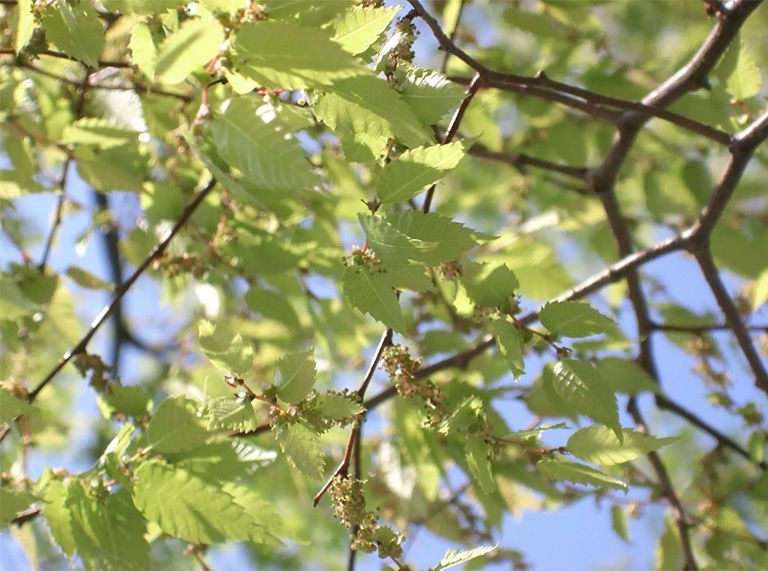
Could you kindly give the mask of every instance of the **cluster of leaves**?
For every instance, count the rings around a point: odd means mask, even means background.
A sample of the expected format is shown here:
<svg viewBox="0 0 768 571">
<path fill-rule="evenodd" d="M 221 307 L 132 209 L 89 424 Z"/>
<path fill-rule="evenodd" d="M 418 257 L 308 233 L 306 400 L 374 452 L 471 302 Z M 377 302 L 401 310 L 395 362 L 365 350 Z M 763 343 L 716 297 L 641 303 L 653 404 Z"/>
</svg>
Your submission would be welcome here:
<svg viewBox="0 0 768 571">
<path fill-rule="evenodd" d="M 677 35 L 670 55 L 657 61 L 624 61 L 662 40 L 656 7 L 641 3 L 612 4 L 436 1 L 443 25 L 417 0 L 406 10 L 377 1 L 184 0 L 21 0 L 4 4 L 0 99 L 4 152 L 0 183 L 5 237 L 18 255 L 2 262 L 0 321 L 3 356 L 0 397 L 0 514 L 32 561 L 62 557 L 90 569 L 173 567 L 181 556 L 203 557 L 210 546 L 240 541 L 254 564 L 295 568 L 309 561 L 336 566 L 345 550 L 373 553 L 404 570 L 402 543 L 415 523 L 468 549 L 448 553 L 435 570 L 481 558 L 527 566 L 517 551 L 476 545 L 497 541 L 507 513 L 563 505 L 591 496 L 610 503 L 611 528 L 629 542 L 627 519 L 644 503 L 672 506 L 659 541 L 657 566 L 768 566 L 764 524 L 768 519 L 765 422 L 758 402 L 740 404 L 729 375 L 733 354 L 710 334 L 717 328 L 733 330 L 758 388 L 768 394 L 768 379 L 752 334 L 746 322 L 768 299 L 768 224 L 765 90 L 758 65 L 766 40 L 749 27 L 756 2 L 693 6 L 669 4 L 665 24 Z M 649 342 L 658 331 L 690 356 L 713 405 L 749 427 L 747 446 L 669 398 Z M 639 280 L 637 268 L 663 254 L 685 249 L 695 255 L 725 317 L 719 319 L 669 295 L 670 283 Z M 147 274 L 182 316 L 170 342 L 156 347 L 145 341 L 159 325 L 149 307 L 150 327 L 132 325 L 123 309 Z M 653 436 L 640 411 L 641 397 L 717 439 L 717 448 L 701 452 L 697 440 Z M 78 217 L 87 219 L 76 246 L 87 251 L 103 239 L 112 274 L 99 276 L 55 243 L 66 240 L 59 228 Z M 100 411 L 88 450 L 77 450 L 78 390 L 64 378 L 86 379 Z M 39 245 L 25 220 L 26 200 L 55 194 L 52 225 Z M 29 472 L 30 457 L 48 460 L 63 448 L 91 467 Z M 419 33 L 434 35 L 443 50 L 433 68 L 416 65 Z M 112 358 L 92 352 L 91 339 L 110 318 L 114 324 Z M 111 299 L 86 330 L 77 314 L 99 290 Z M 744 291 L 732 300 L 716 274 L 719 267 L 737 276 Z M 113 206 L 119 191 L 136 198 L 133 219 Z M 523 403 L 527 419 L 509 414 L 504 404 L 510 393 Z M 646 499 L 614 497 L 632 486 L 650 490 Z M 121 350 L 130 344 L 145 356 L 120 365 Z M 497 40 L 478 42 L 476 30 L 497 26 Z M 378 367 L 387 372 L 386 387 L 371 397 Z M 79 199 L 74 187 L 90 189 L 96 208 Z M 685 454 L 701 456 L 700 467 L 679 462 Z M 714 25 L 716 38 L 692 56 Z M 311 511 L 327 494 L 332 508 Z M 458 493 L 449 491 L 457 477 L 467 482 Z M 718 184 L 711 170 L 728 163 Z"/>
</svg>

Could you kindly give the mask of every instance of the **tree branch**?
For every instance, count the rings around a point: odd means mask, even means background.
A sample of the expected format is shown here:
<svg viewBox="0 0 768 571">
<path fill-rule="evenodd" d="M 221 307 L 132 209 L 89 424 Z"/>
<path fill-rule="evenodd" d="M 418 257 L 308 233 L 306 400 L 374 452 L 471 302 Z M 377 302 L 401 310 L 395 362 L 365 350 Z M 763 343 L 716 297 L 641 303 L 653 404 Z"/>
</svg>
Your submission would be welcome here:
<svg viewBox="0 0 768 571">
<path fill-rule="evenodd" d="M 192 202 L 186 206 L 173 228 L 168 232 L 161 242 L 156 245 L 147 257 L 127 280 L 119 285 L 115 291 L 115 296 L 110 304 L 106 305 L 94 320 L 85 336 L 71 349 L 64 354 L 57 364 L 35 388 L 28 394 L 28 401 L 33 402 L 42 390 L 75 355 L 84 352 L 91 339 L 99 329 L 109 318 L 114 312 L 129 289 L 153 261 L 162 255 L 170 242 L 178 233 L 210 192 L 215 187 L 216 179 L 212 179 L 198 192 Z"/>
<path fill-rule="evenodd" d="M 529 166 L 561 174 L 585 181 L 588 171 L 586 167 L 574 167 L 567 165 L 563 165 L 540 159 L 523 154 L 516 154 L 491 151 L 482 145 L 476 144 L 469 149 L 469 154 L 480 158 L 502 162 L 510 165 L 522 172 Z"/>
</svg>

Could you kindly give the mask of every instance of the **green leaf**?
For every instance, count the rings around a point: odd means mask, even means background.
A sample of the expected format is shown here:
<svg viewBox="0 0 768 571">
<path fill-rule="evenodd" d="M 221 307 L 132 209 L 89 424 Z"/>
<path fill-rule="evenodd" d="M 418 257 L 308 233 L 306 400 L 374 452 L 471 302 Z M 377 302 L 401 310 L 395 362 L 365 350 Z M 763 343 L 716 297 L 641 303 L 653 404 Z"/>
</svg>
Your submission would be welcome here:
<svg viewBox="0 0 768 571">
<path fill-rule="evenodd" d="M 31 38 L 35 27 L 35 19 L 32 13 L 33 4 L 33 0 L 18 0 L 15 16 L 16 22 L 14 47 L 17 53 L 25 47 Z"/>
<path fill-rule="evenodd" d="M 326 86 L 343 78 L 371 73 L 366 68 L 334 41 L 326 30 L 299 26 L 293 22 L 273 21 L 263 21 L 245 27 L 237 33 L 232 48 L 234 52 L 233 63 L 237 72 L 254 80 L 263 87 L 278 89 L 303 89 Z"/>
<path fill-rule="evenodd" d="M 321 479 L 325 463 L 325 457 L 322 451 L 322 446 L 318 435 L 300 423 L 294 423 L 276 428 L 276 438 L 281 448 L 292 465 L 301 472 L 315 479 Z"/>
<path fill-rule="evenodd" d="M 488 458 L 490 447 L 488 443 L 482 437 L 476 436 L 471 437 L 467 437 L 464 447 L 466 459 L 470 474 L 482 493 L 489 494 L 496 490 L 496 484 L 493 478 L 491 468 L 491 464 Z"/>
<path fill-rule="evenodd" d="M 603 379 L 589 363 L 573 360 L 561 360 L 554 366 L 554 375 L 552 381 L 555 392 L 575 411 L 607 426 L 613 430 L 619 441 L 623 443 L 623 433 L 619 422 L 617 401 L 609 383 Z"/>
<path fill-rule="evenodd" d="M 295 332 L 300 332 L 302 328 L 296 313 L 290 303 L 286 300 L 284 296 L 270 290 L 260 288 L 253 286 L 244 297 L 249 309 L 266 317 L 283 323 Z"/>
<path fill-rule="evenodd" d="M 757 312 L 757 310 L 768 302 L 768 269 L 765 269 L 760 275 L 755 282 L 754 288 L 752 289 L 750 297 L 751 301 L 751 307 L 753 312 Z"/>
<path fill-rule="evenodd" d="M 318 396 L 322 416 L 331 420 L 340 420 L 349 419 L 365 411 L 364 406 L 350 396 L 334 392 L 327 392 Z"/>
<path fill-rule="evenodd" d="M 358 214 L 358 218 L 365 233 L 369 246 L 383 262 L 396 266 L 410 260 L 420 260 L 440 246 L 437 242 L 426 242 L 416 239 L 412 239 L 397 230 L 387 221 L 381 217 L 373 215 Z"/>
<path fill-rule="evenodd" d="M 146 527 L 143 519 L 132 503 L 129 490 L 122 488 L 101 501 L 89 493 L 81 482 L 75 481 L 68 486 L 66 506 L 71 515 L 74 526 L 74 535 L 78 550 L 78 555 L 85 564 L 86 568 L 120 570 L 147 569 L 149 565 L 149 546 L 144 537 Z"/>
<path fill-rule="evenodd" d="M 456 260 L 467 250 L 477 245 L 475 234 L 472 230 L 446 217 L 433 213 L 424 213 L 417 211 L 404 211 L 388 217 L 387 221 L 397 230 L 411 239 L 429 243 L 430 242 L 440 244 L 436 249 L 423 252 L 419 257 L 422 263 L 430 265 L 437 265 L 443 262 Z"/>
<path fill-rule="evenodd" d="M 432 139 L 426 130 L 419 124 L 408 105 L 401 99 L 398 93 L 383 80 L 369 76 L 347 78 L 337 82 L 317 98 L 314 109 L 316 116 L 327 124 L 332 130 L 353 132 L 359 141 L 370 149 L 374 157 L 383 152 L 388 138 L 396 138 L 410 147 L 420 146 Z"/>
<path fill-rule="evenodd" d="M 481 264 L 471 262 L 464 264 L 461 282 L 470 297 L 477 305 L 491 307 L 502 307 L 509 303 L 511 298 L 515 296 L 519 286 L 516 276 L 505 264 L 493 263 Z"/>
<path fill-rule="evenodd" d="M 509 433 L 505 436 L 506 439 L 521 440 L 525 440 L 534 437 L 538 439 L 543 431 L 557 429 L 567 429 L 571 427 L 564 423 L 558 423 L 554 425 L 545 424 L 532 429 L 528 429 Z"/>
<path fill-rule="evenodd" d="M 602 314 L 585 301 L 548 302 L 541 311 L 539 317 L 540 322 L 553 334 L 571 337 L 584 337 L 605 332 L 616 325 L 614 321 Z"/>
<path fill-rule="evenodd" d="M 330 23 L 330 27 L 334 34 L 332 39 L 346 51 L 354 55 L 361 53 L 370 47 L 386 29 L 400 8 L 377 8 L 370 6 L 362 6 L 358 5 L 344 12 Z"/>
<path fill-rule="evenodd" d="M 135 472 L 134 503 L 149 521 L 157 524 L 164 533 L 197 544 L 212 544 L 249 539 L 258 530 L 254 530 L 255 521 L 237 501 L 222 489 L 221 482 L 211 482 L 185 469 L 171 466 L 160 461 L 152 460 L 141 465 Z"/>
<path fill-rule="evenodd" d="M 627 521 L 627 516 L 625 511 L 620 505 L 613 505 L 611 508 L 611 518 L 612 528 L 617 535 L 628 544 L 631 543 Z"/>
<path fill-rule="evenodd" d="M 224 40 L 224 31 L 218 21 L 210 16 L 188 20 L 175 32 L 163 42 L 158 51 L 155 63 L 155 78 L 159 81 L 169 84 L 176 84 L 187 80 L 189 75 L 196 71 L 203 71 L 207 63 L 219 53 L 219 49 Z"/>
<path fill-rule="evenodd" d="M 104 28 L 94 8 L 88 2 L 80 2 L 73 4 L 65 0 L 61 0 L 54 5 L 50 5 L 46 8 L 42 23 L 46 33 L 46 38 L 67 55 L 94 68 L 98 68 L 98 61 L 105 46 Z"/>
<path fill-rule="evenodd" d="M 458 105 L 466 95 L 459 89 L 440 72 L 424 68 L 416 68 L 401 64 L 395 72 L 401 86 L 401 97 L 408 104 L 422 124 L 429 126 L 438 123 L 443 116 Z"/>
<path fill-rule="evenodd" d="M 465 148 L 463 142 L 457 142 L 444 145 L 435 145 L 427 147 L 419 147 L 407 151 L 384 167 L 374 181 L 378 197 L 384 203 L 391 203 L 404 202 L 414 197 L 431 185 L 437 182 L 448 172 L 454 169 L 465 155 Z"/>
<path fill-rule="evenodd" d="M 516 326 L 508 321 L 503 320 L 492 321 L 491 326 L 494 333 L 497 345 L 515 378 L 518 379 L 525 373 L 523 356 L 521 348 L 521 341 L 519 332 Z"/>
<path fill-rule="evenodd" d="M 626 492 L 629 488 L 624 482 L 598 470 L 582 464 L 546 459 L 538 462 L 537 465 L 538 470 L 548 477 L 557 480 L 561 480 L 604 488 L 620 489 Z"/>
<path fill-rule="evenodd" d="M 277 396 L 284 401 L 294 404 L 299 402 L 305 398 L 313 388 L 316 377 L 316 364 L 314 358 L 314 349 L 304 351 L 297 351 L 288 354 L 278 361 L 273 383 L 277 390 Z"/>
<path fill-rule="evenodd" d="M 365 268 L 346 267 L 342 277 L 343 292 L 345 297 L 350 304 L 361 312 L 368 314 L 380 321 L 386 326 L 400 333 L 405 333 L 407 329 L 403 315 L 396 295 L 390 284 L 383 275 Z"/>
<path fill-rule="evenodd" d="M 85 288 L 90 289 L 106 291 L 113 291 L 115 286 L 102 280 L 97 276 L 82 268 L 75 266 L 69 266 L 66 271 L 66 275 L 78 285 Z"/>
<path fill-rule="evenodd" d="M 12 489 L 7 486 L 5 486 L 0 489 L 0 527 L 6 527 L 16 517 L 17 513 L 25 510 L 39 498 L 25 491 Z"/>
<path fill-rule="evenodd" d="M 725 86 L 728 92 L 739 101 L 743 101 L 758 94 L 761 88 L 762 82 L 760 70 L 740 39 L 731 43 L 729 48 L 719 64 L 716 73 Z"/>
<path fill-rule="evenodd" d="M 400 263 L 396 263 L 386 268 L 386 272 L 382 274 L 393 288 L 400 290 L 410 290 L 416 292 L 423 292 L 433 288 L 433 283 L 431 277 L 426 274 L 424 266 L 420 264 Z"/>
<path fill-rule="evenodd" d="M 9 422 L 14 418 L 18 416 L 30 414 L 37 409 L 25 400 L 21 399 L 14 395 L 8 390 L 0 387 L 0 424 Z"/>
<path fill-rule="evenodd" d="M 132 385 L 130 386 L 111 382 L 107 392 L 98 395 L 97 402 L 99 408 L 106 419 L 111 419 L 117 416 L 141 419 L 151 411 L 151 398 L 141 387 Z"/>
<path fill-rule="evenodd" d="M 657 438 L 649 435 L 632 431 L 628 429 L 623 429 L 623 442 L 621 442 L 611 430 L 604 426 L 591 426 L 580 429 L 569 438 L 567 445 L 568 450 L 576 457 L 588 462 L 603 465 L 612 465 L 626 462 L 677 441 L 678 437 Z"/>
<path fill-rule="evenodd" d="M 128 46 L 131 52 L 131 58 L 133 62 L 144 75 L 150 79 L 154 77 L 157 60 L 157 48 L 154 42 L 150 28 L 146 23 L 140 21 L 135 24 L 131 33 L 131 37 Z"/>
<path fill-rule="evenodd" d="M 138 132 L 104 119 L 88 117 L 80 119 L 66 126 L 62 134 L 62 142 L 69 144 L 81 144 L 103 149 L 122 146 L 127 144 L 138 145 Z"/>
<path fill-rule="evenodd" d="M 253 524 L 250 528 L 248 540 L 258 544 L 280 545 L 281 543 L 277 537 L 278 531 L 283 529 L 284 524 L 279 513 L 269 502 L 250 487 L 231 482 L 224 482 L 222 490 L 231 496 L 235 503 L 242 507 L 252 520 Z"/>
<path fill-rule="evenodd" d="M 222 429 L 243 431 L 255 428 L 258 423 L 256 415 L 250 400 L 246 398 L 223 397 L 210 401 L 207 405 L 207 412 L 209 420 L 208 426 L 208 430 L 218 429 Z"/>
<path fill-rule="evenodd" d="M 77 548 L 74 535 L 72 517 L 66 505 L 67 493 L 67 486 L 64 481 L 52 478 L 48 480 L 44 493 L 45 504 L 42 515 L 56 543 L 71 561 L 75 555 Z M 45 473 L 50 476 L 49 468 Z"/>
<path fill-rule="evenodd" d="M 255 108 L 253 99 L 237 98 L 229 101 L 224 112 L 217 114 L 212 124 L 214 142 L 220 156 L 231 165 L 239 169 L 250 180 L 260 186 L 271 190 L 294 191 L 314 188 L 320 182 L 306 155 L 295 140 L 277 118 L 270 119 L 259 112 L 267 107 Z"/>
<path fill-rule="evenodd" d="M 240 335 L 227 326 L 226 322 L 220 322 L 216 324 L 204 320 L 199 323 L 199 330 L 198 342 L 201 349 L 215 366 L 228 373 L 233 372 L 238 375 L 243 376 L 253 365 L 253 349 Z"/>
<path fill-rule="evenodd" d="M 468 550 L 463 551 L 459 550 L 448 550 L 443 558 L 437 566 L 428 569 L 427 571 L 441 571 L 467 562 L 476 558 L 484 556 L 497 549 L 498 545 L 492 546 L 481 546 Z"/>
<path fill-rule="evenodd" d="M 600 360 L 596 365 L 597 372 L 604 379 L 608 381 L 615 392 L 619 392 L 631 395 L 636 395 L 645 392 L 659 392 L 659 386 L 653 379 L 640 365 L 635 362 L 617 357 L 607 357 Z"/>
<path fill-rule="evenodd" d="M 162 402 L 151 418 L 148 429 L 149 441 L 154 451 L 164 453 L 175 453 L 193 449 L 203 444 L 210 435 L 201 423 L 195 402 L 183 396 L 177 396 L 168 398 Z"/>
</svg>

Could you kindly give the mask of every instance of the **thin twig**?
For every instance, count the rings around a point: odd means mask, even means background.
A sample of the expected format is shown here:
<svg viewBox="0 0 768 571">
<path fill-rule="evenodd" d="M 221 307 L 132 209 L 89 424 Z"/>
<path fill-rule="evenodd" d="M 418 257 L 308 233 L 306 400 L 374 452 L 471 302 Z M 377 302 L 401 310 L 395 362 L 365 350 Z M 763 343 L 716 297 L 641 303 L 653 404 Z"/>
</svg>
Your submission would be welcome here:
<svg viewBox="0 0 768 571">
<path fill-rule="evenodd" d="M 64 354 L 57 364 L 48 374 L 29 394 L 28 398 L 29 402 L 33 402 L 40 392 L 75 355 L 84 352 L 91 339 L 102 325 L 107 321 L 132 285 L 154 260 L 161 256 L 170 242 L 187 222 L 197 208 L 215 186 L 216 181 L 213 177 L 196 195 L 190 204 L 184 210 L 172 229 L 168 231 L 162 241 L 158 243 L 130 277 L 116 288 L 113 300 L 107 305 L 102 310 L 94 320 L 85 336 L 71 349 Z"/>
<path fill-rule="evenodd" d="M 521 153 L 517 154 L 491 151 L 482 145 L 474 144 L 469 151 L 469 154 L 477 157 L 506 163 L 516 168 L 521 172 L 525 171 L 526 167 L 533 167 L 558 173 L 584 181 L 589 171 L 586 167 L 576 167 L 560 164 L 526 155 Z"/>
</svg>

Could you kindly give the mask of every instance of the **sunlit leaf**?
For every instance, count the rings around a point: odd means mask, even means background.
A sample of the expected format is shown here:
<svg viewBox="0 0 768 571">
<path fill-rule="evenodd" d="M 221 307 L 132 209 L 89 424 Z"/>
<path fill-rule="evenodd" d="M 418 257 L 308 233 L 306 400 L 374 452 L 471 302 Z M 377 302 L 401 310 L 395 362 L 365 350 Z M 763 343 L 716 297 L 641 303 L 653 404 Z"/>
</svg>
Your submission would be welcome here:
<svg viewBox="0 0 768 571">
<path fill-rule="evenodd" d="M 343 292 L 345 297 L 351 305 L 362 312 L 370 315 L 392 329 L 401 333 L 406 331 L 405 321 L 397 297 L 388 280 L 380 274 L 365 268 L 346 267 L 342 278 Z"/>
<path fill-rule="evenodd" d="M 289 403 L 297 403 L 305 398 L 313 388 L 316 376 L 316 366 L 313 350 L 290 353 L 278 361 L 274 381 L 278 397 Z"/>
<path fill-rule="evenodd" d="M 584 337 L 605 332 L 616 324 L 611 319 L 603 315 L 587 302 L 581 301 L 557 301 L 546 304 L 539 315 L 540 322 L 552 333 L 569 337 Z"/>
<path fill-rule="evenodd" d="M 202 424 L 201 417 L 194 402 L 182 396 L 168 398 L 162 402 L 151 418 L 148 430 L 150 443 L 155 451 L 168 453 L 179 452 L 192 449 L 204 443 L 210 435 Z"/>
<path fill-rule="evenodd" d="M 626 492 L 628 488 L 627 484 L 620 480 L 591 467 L 582 464 L 546 459 L 538 462 L 536 466 L 542 473 L 551 478 L 557 480 L 562 480 L 575 483 L 622 490 Z"/>
<path fill-rule="evenodd" d="M 189 20 L 182 25 L 179 30 L 166 39 L 158 49 L 154 69 L 156 79 L 169 84 L 175 84 L 186 80 L 190 74 L 196 71 L 204 71 L 205 65 L 218 54 L 221 45 L 224 39 L 224 33 L 222 27 L 216 19 L 206 17 Z"/>
<path fill-rule="evenodd" d="M 620 441 L 612 430 L 604 426 L 591 426 L 580 429 L 569 438 L 567 446 L 569 451 L 576 457 L 588 462 L 603 465 L 610 465 L 623 463 L 677 441 L 678 437 L 659 438 L 625 429 L 623 433 L 623 442 Z"/>
</svg>

